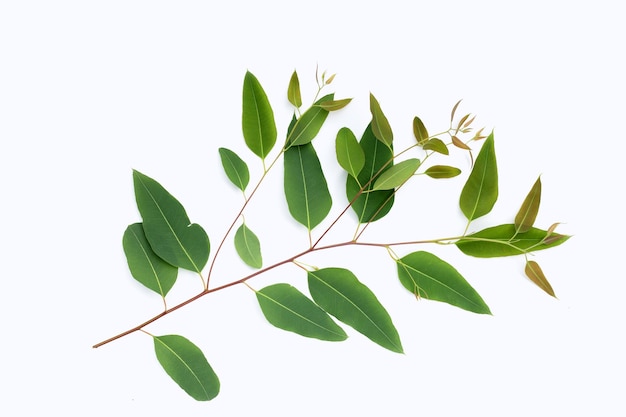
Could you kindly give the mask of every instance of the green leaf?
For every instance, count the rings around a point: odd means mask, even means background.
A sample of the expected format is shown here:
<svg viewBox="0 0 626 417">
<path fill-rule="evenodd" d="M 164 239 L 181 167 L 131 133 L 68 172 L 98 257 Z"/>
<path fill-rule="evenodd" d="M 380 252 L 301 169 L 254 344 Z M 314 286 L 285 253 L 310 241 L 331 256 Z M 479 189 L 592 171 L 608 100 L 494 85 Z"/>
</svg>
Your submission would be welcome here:
<svg viewBox="0 0 626 417">
<path fill-rule="evenodd" d="M 249 182 L 249 172 L 247 164 L 234 152 L 226 148 L 219 148 L 219 152 L 223 168 L 227 176 L 232 183 L 244 192 Z"/>
<path fill-rule="evenodd" d="M 352 99 L 350 98 L 346 98 L 348 99 L 333 100 L 322 102 L 317 105 L 328 111 L 336 111 L 341 109 L 345 107 L 350 103 Z"/>
<path fill-rule="evenodd" d="M 218 395 L 220 387 L 219 379 L 209 364 L 201 350 L 195 345 L 187 339 L 178 335 L 165 335 L 163 336 L 153 336 L 155 352 L 159 362 L 169 376 L 188 394 L 197 401 L 208 401 L 214 398 Z"/>
<path fill-rule="evenodd" d="M 294 219 L 311 230 L 316 226 L 326 217 L 330 210 L 332 202 L 325 177 L 315 150 L 311 142 L 304 145 L 289 147 L 284 154 L 284 188 L 289 210 Z"/>
<path fill-rule="evenodd" d="M 248 71 L 244 77 L 243 94 L 242 128 L 245 141 L 249 149 L 258 156 L 263 159 L 267 156 L 276 142 L 277 134 L 273 111 L 266 95 L 261 85 L 256 77 Z"/>
<path fill-rule="evenodd" d="M 399 353 L 403 352 L 399 336 L 388 313 L 368 287 L 361 283 L 351 271 L 339 268 L 327 268 L 308 272 L 308 283 L 310 292 L 315 302 L 327 312 L 364 335 L 374 342 L 392 351 Z"/>
<path fill-rule="evenodd" d="M 484 215 L 490 212 L 496 202 L 498 195 L 498 177 L 493 133 L 491 133 L 483 145 L 476 159 L 474 166 L 462 191 L 460 198 L 460 208 L 467 219 L 471 221 Z"/>
<path fill-rule="evenodd" d="M 414 135 L 419 145 L 426 143 L 428 141 L 429 135 L 427 130 L 425 126 L 419 117 L 415 116 L 413 120 L 413 129 Z"/>
<path fill-rule="evenodd" d="M 322 103 L 332 101 L 334 94 L 330 94 L 320 99 L 299 118 L 290 130 L 286 142 L 286 148 L 306 144 L 312 141 L 319 132 L 329 113 L 330 112 L 319 105 Z"/>
<path fill-rule="evenodd" d="M 147 239 L 154 252 L 161 258 L 172 265 L 200 273 L 208 259 L 210 248 L 208 236 L 200 225 L 191 223 L 183 206 L 166 190 L 157 181 L 133 169 L 134 186 L 137 205 L 143 221 L 143 228 Z"/>
<path fill-rule="evenodd" d="M 234 240 L 236 250 L 242 260 L 248 265 L 257 269 L 262 267 L 262 258 L 261 254 L 260 243 L 256 235 L 244 224 L 242 224 L 235 233 Z"/>
<path fill-rule="evenodd" d="M 385 190 L 394 189 L 405 183 L 418 169 L 421 163 L 419 159 L 412 158 L 401 162 L 391 167 L 384 172 L 375 180 L 374 185 L 371 189 L 374 190 Z"/>
<path fill-rule="evenodd" d="M 291 77 L 288 87 L 288 92 L 287 96 L 290 103 L 298 109 L 302 104 L 300 85 L 297 73 L 298 72 L 294 71 Z"/>
<path fill-rule="evenodd" d="M 393 133 L 391 127 L 378 102 L 374 96 L 370 92 L 370 109 L 372 116 L 371 126 L 374 136 L 380 141 L 389 147 L 391 147 L 393 140 Z"/>
<path fill-rule="evenodd" d="M 303 336 L 329 341 L 343 341 L 348 337 L 343 329 L 336 324 L 328 314 L 307 297 L 294 287 L 288 284 L 276 284 L 264 288 L 256 293 L 259 304 L 267 320 L 273 325 L 278 328 L 296 333 Z"/>
<path fill-rule="evenodd" d="M 394 190 L 388 190 L 370 191 L 373 187 L 373 181 L 369 182 L 380 170 L 380 175 L 393 166 L 393 152 L 391 148 L 384 146 L 374 135 L 370 124 L 366 129 L 360 141 L 360 145 L 365 154 L 365 163 L 363 168 L 356 179 L 350 176 L 347 177 L 346 190 L 348 201 L 352 201 L 360 191 L 362 185 L 369 183 L 364 192 L 359 195 L 351 205 L 356 214 L 360 223 L 372 222 L 380 219 L 386 215 L 392 208 L 394 201 Z"/>
<path fill-rule="evenodd" d="M 337 160 L 341 167 L 349 173 L 352 177 L 356 178 L 363 167 L 365 163 L 365 154 L 352 131 L 349 128 L 345 127 L 338 131 L 336 139 L 336 152 Z"/>
<path fill-rule="evenodd" d="M 551 286 L 537 262 L 530 260 L 526 262 L 525 272 L 528 278 L 540 288 L 548 294 L 556 298 L 554 291 Z"/>
<path fill-rule="evenodd" d="M 164 297 L 173 286 L 177 278 L 178 269 L 163 260 L 155 254 L 147 240 L 141 222 L 129 225 L 123 236 L 123 247 L 132 276 L 139 282 L 148 288 Z"/>
<path fill-rule="evenodd" d="M 540 178 L 538 178 L 528 194 L 515 218 L 515 222 L 516 230 L 520 233 L 528 231 L 534 224 L 539 209 L 541 197 L 541 183 Z"/>
<path fill-rule="evenodd" d="M 444 302 L 466 310 L 481 314 L 491 314 L 489 308 L 480 296 L 454 267 L 432 254 L 424 251 L 419 251 L 410 254 L 396 261 L 399 279 L 403 286 L 417 297 Z"/>
<path fill-rule="evenodd" d="M 432 178 L 440 179 L 445 178 L 450 178 L 458 176 L 462 171 L 458 168 L 449 166 L 439 165 L 435 165 L 428 168 L 425 172 L 425 174 Z"/>
<path fill-rule="evenodd" d="M 455 244 L 462 252 L 468 255 L 481 258 L 501 257 L 518 255 L 530 252 L 551 248 L 559 245 L 568 240 L 570 236 L 558 234 L 554 232 L 550 234 L 546 231 L 532 227 L 527 231 L 523 233 L 518 233 L 514 224 L 505 224 L 488 228 L 466 236 L 458 240 Z"/>
<path fill-rule="evenodd" d="M 449 155 L 449 150 L 446 144 L 441 140 L 437 138 L 432 138 L 423 144 L 422 148 L 425 150 L 431 150 L 440 153 L 440 154 Z"/>
</svg>

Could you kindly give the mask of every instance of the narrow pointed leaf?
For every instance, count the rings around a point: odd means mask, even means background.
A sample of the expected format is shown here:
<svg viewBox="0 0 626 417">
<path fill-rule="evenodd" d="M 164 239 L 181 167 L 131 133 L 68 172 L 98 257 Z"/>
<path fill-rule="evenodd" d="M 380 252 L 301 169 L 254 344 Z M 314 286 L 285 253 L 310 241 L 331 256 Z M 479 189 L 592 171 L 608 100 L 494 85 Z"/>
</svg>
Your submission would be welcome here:
<svg viewBox="0 0 626 417">
<path fill-rule="evenodd" d="M 214 398 L 218 395 L 220 387 L 219 379 L 209 364 L 201 350 L 186 338 L 176 335 L 153 336 L 155 353 L 159 362 L 169 376 L 188 394 L 197 401 L 208 401 Z"/>
<path fill-rule="evenodd" d="M 329 315 L 311 300 L 294 287 L 288 284 L 275 284 L 259 290 L 256 294 L 259 304 L 266 319 L 273 325 L 278 328 L 296 333 L 303 336 L 329 341 L 344 341 L 347 337 L 345 331 L 335 323 Z"/>
<path fill-rule="evenodd" d="M 301 94 L 300 87 L 299 79 L 296 71 L 294 71 L 291 77 L 288 87 L 288 99 L 291 104 L 297 108 L 299 108 L 302 104 Z"/>
<path fill-rule="evenodd" d="M 554 291 L 537 262 L 530 260 L 526 262 L 525 271 L 528 278 L 540 288 L 551 296 L 556 298 Z"/>
<path fill-rule="evenodd" d="M 375 137 L 380 141 L 389 147 L 391 147 L 393 140 L 393 133 L 391 127 L 378 102 L 374 96 L 370 92 L 370 110 L 372 115 L 372 119 L 371 123 L 372 131 Z"/>
<path fill-rule="evenodd" d="M 480 296 L 458 271 L 452 266 L 431 253 L 421 251 L 410 254 L 396 261 L 399 279 L 403 286 L 417 297 L 444 302 L 469 311 L 481 314 L 491 314 L 489 308 Z"/>
<path fill-rule="evenodd" d="M 471 148 L 462 141 L 456 136 L 452 136 L 452 141 L 453 145 L 461 149 L 466 150 L 471 150 Z"/>
<path fill-rule="evenodd" d="M 518 232 L 522 233 L 528 231 L 534 224 L 539 209 L 541 197 L 541 183 L 540 178 L 538 178 L 528 194 L 515 218 L 515 225 Z"/>
<path fill-rule="evenodd" d="M 428 141 L 429 135 L 427 130 L 425 126 L 419 117 L 415 116 L 413 120 L 413 129 L 414 135 L 418 143 L 419 144 L 423 144 Z"/>
<path fill-rule="evenodd" d="M 437 152 L 441 154 L 447 155 L 449 154 L 449 150 L 445 143 L 441 140 L 437 138 L 432 138 L 423 144 L 422 148 L 425 150 L 431 150 Z"/>
<path fill-rule="evenodd" d="M 450 122 L 452 122 L 454 118 L 456 111 L 462 100 L 461 98 L 455 105 L 454 104 L 452 111 L 451 110 L 451 115 Z"/>
<path fill-rule="evenodd" d="M 373 134 L 370 124 L 366 129 L 359 143 L 365 154 L 365 163 L 356 180 L 350 176 L 347 177 L 346 186 L 346 192 L 348 201 L 352 201 L 359 192 L 362 185 L 369 183 L 365 191 L 368 191 L 372 189 L 374 181 L 369 181 L 380 171 L 380 176 L 393 165 L 393 149 L 383 145 Z M 352 207 L 356 214 L 360 223 L 372 222 L 382 218 L 391 211 L 394 201 L 394 190 L 381 190 L 361 193 L 353 202 Z"/>
<path fill-rule="evenodd" d="M 226 148 L 219 148 L 219 152 L 223 168 L 227 176 L 232 183 L 244 192 L 249 182 L 249 172 L 247 164 L 234 152 Z"/>
<path fill-rule="evenodd" d="M 352 177 L 357 178 L 365 163 L 365 154 L 352 131 L 348 128 L 344 127 L 338 131 L 336 139 L 336 152 L 337 160 L 341 167 L 349 173 Z"/>
<path fill-rule="evenodd" d="M 308 280 L 309 290 L 315 302 L 327 312 L 364 335 L 374 342 L 392 351 L 399 353 L 403 352 L 399 336 L 388 313 L 368 287 L 361 283 L 351 271 L 339 268 L 327 268 L 308 272 Z"/>
<path fill-rule="evenodd" d="M 518 233 L 514 224 L 506 224 L 488 228 L 466 236 L 460 239 L 456 242 L 456 246 L 464 253 L 471 256 L 483 258 L 512 256 L 519 255 L 524 253 L 547 249 L 558 246 L 568 240 L 570 236 L 553 233 L 548 236 L 548 232 L 537 228 L 532 227 L 527 231 L 522 233 Z"/>
<path fill-rule="evenodd" d="M 333 100 L 333 94 L 330 94 L 321 98 L 298 119 L 290 130 L 286 142 L 286 148 L 306 144 L 312 141 L 319 132 L 329 113 L 329 111 L 324 108 L 319 104 Z"/>
<path fill-rule="evenodd" d="M 274 114 L 268 99 L 261 85 L 256 77 L 248 71 L 244 78 L 243 94 L 242 125 L 243 135 L 246 143 L 249 149 L 258 156 L 263 159 L 267 156 L 276 142 L 277 134 L 276 126 L 274 118 Z"/>
<path fill-rule="evenodd" d="M 317 105 L 328 111 L 336 111 L 341 109 L 345 107 L 350 103 L 352 99 L 350 98 L 346 98 L 348 99 L 333 100 L 322 102 Z"/>
<path fill-rule="evenodd" d="M 163 260 L 155 254 L 147 240 L 141 223 L 136 223 L 128 226 L 123 236 L 123 247 L 132 276 L 139 282 L 148 288 L 164 297 L 173 286 L 177 278 L 178 269 Z"/>
<path fill-rule="evenodd" d="M 321 222 L 328 214 L 332 205 L 332 201 L 325 177 L 315 150 L 311 142 L 304 145 L 289 147 L 284 154 L 284 190 L 289 210 L 294 219 L 311 230 Z"/>
<path fill-rule="evenodd" d="M 248 265 L 257 269 L 262 267 L 262 258 L 261 254 L 260 243 L 256 235 L 244 224 L 242 224 L 235 233 L 234 240 L 236 250 L 241 259 Z"/>
<path fill-rule="evenodd" d="M 430 177 L 438 179 L 451 178 L 455 177 L 461 174 L 461 170 L 458 168 L 449 166 L 439 165 L 435 165 L 428 168 L 424 173 Z"/>
<path fill-rule="evenodd" d="M 403 184 L 416 172 L 420 165 L 420 160 L 413 158 L 401 162 L 391 167 L 381 174 L 375 181 L 372 190 L 385 190 L 394 189 Z"/>
<path fill-rule="evenodd" d="M 135 170 L 133 172 L 135 195 L 139 211 L 143 220 L 143 228 L 147 239 L 154 252 L 161 258 L 172 265 L 193 271 L 200 272 L 205 265 L 208 259 L 210 247 L 208 236 L 200 225 L 191 223 L 183 206 L 166 190 L 155 180 Z"/>
<path fill-rule="evenodd" d="M 498 177 L 494 144 L 494 137 L 492 132 L 483 145 L 476 159 L 475 163 L 466 183 L 461 193 L 460 200 L 460 207 L 463 213 L 466 217 L 470 221 L 480 217 L 490 212 L 496 202 L 498 195 Z"/>
</svg>

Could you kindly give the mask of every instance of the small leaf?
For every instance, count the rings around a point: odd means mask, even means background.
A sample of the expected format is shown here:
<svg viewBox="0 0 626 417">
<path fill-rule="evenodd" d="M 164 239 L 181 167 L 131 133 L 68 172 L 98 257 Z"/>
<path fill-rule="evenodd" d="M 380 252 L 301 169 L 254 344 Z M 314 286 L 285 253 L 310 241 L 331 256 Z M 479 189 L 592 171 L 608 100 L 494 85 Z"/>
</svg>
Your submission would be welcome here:
<svg viewBox="0 0 626 417">
<path fill-rule="evenodd" d="M 143 228 L 147 239 L 154 252 L 161 258 L 172 265 L 199 273 L 206 264 L 209 255 L 210 247 L 208 236 L 200 225 L 191 223 L 183 206 L 166 190 L 157 181 L 133 169 L 135 194 L 137 205 L 143 221 Z"/>
<path fill-rule="evenodd" d="M 276 284 L 264 288 L 256 293 L 259 304 L 266 319 L 273 325 L 278 328 L 296 333 L 303 336 L 329 341 L 343 341 L 348 337 L 343 329 L 336 324 L 329 315 L 311 300 L 294 287 L 288 284 Z"/>
<path fill-rule="evenodd" d="M 333 100 L 322 102 L 318 105 L 318 106 L 328 111 L 336 111 L 341 109 L 345 107 L 350 103 L 352 99 L 350 98 L 346 98 L 348 99 Z"/>
<path fill-rule="evenodd" d="M 451 124 L 453 120 L 457 109 L 460 104 L 462 100 L 461 98 L 454 106 L 451 112 L 451 116 L 450 120 Z"/>
<path fill-rule="evenodd" d="M 249 182 L 249 172 L 247 164 L 234 152 L 226 148 L 219 148 L 219 152 L 223 168 L 227 176 L 232 183 L 244 192 Z"/>
<path fill-rule="evenodd" d="M 426 143 L 428 141 L 429 135 L 427 130 L 425 126 L 419 117 L 415 116 L 413 120 L 413 129 L 414 135 L 419 145 Z"/>
<path fill-rule="evenodd" d="M 321 103 L 327 102 L 333 100 L 333 94 L 330 94 L 320 99 L 299 118 L 298 118 L 289 131 L 286 142 L 286 149 L 293 146 L 303 145 L 312 141 L 319 132 L 328 115 L 328 111 L 321 107 Z"/>
<path fill-rule="evenodd" d="M 365 154 L 352 131 L 348 128 L 344 127 L 338 131 L 336 139 L 336 152 L 337 160 L 340 166 L 349 173 L 352 177 L 357 178 L 365 163 Z"/>
<path fill-rule="evenodd" d="M 526 262 L 525 271 L 528 278 L 539 287 L 551 296 L 556 298 L 555 294 L 551 286 L 537 262 L 530 260 Z"/>
<path fill-rule="evenodd" d="M 460 169 L 455 167 L 440 165 L 435 165 L 428 168 L 424 173 L 432 178 L 440 179 L 445 178 L 451 178 L 457 176 L 461 173 Z"/>
<path fill-rule="evenodd" d="M 164 336 L 153 336 L 155 353 L 159 362 L 169 376 L 186 392 L 197 401 L 208 401 L 214 398 L 218 395 L 220 388 L 220 383 L 217 376 L 209 364 L 201 350 L 186 338 L 176 335 L 166 335 Z"/>
<path fill-rule="evenodd" d="M 494 137 L 492 132 L 483 145 L 477 157 L 474 165 L 460 196 L 460 208 L 467 219 L 471 221 L 484 215 L 490 212 L 496 202 L 498 195 L 498 176 L 495 151 L 494 146 Z"/>
<path fill-rule="evenodd" d="M 466 310 L 481 314 L 491 314 L 490 309 L 479 295 L 455 268 L 431 253 L 420 251 L 410 254 L 396 261 L 399 279 L 404 287 L 418 297 L 444 302 Z"/>
<path fill-rule="evenodd" d="M 325 86 L 326 85 L 329 85 L 334 79 L 336 75 L 337 74 L 332 74 L 329 78 L 324 81 Z M 324 79 L 325 73 L 325 72 L 324 72 L 323 77 Z"/>
<path fill-rule="evenodd" d="M 294 219 L 311 230 L 321 222 L 328 214 L 332 205 L 332 201 L 325 177 L 315 150 L 311 142 L 304 145 L 289 147 L 284 154 L 284 190 L 289 210 Z"/>
<path fill-rule="evenodd" d="M 389 147 L 392 145 L 393 137 L 393 133 L 391 127 L 378 102 L 374 96 L 370 92 L 370 109 L 372 116 L 371 127 L 375 137 L 383 143 Z"/>
<path fill-rule="evenodd" d="M 399 353 L 403 352 L 399 336 L 388 313 L 368 287 L 361 283 L 351 271 L 339 268 L 327 268 L 308 272 L 308 283 L 310 292 L 315 302 L 327 312 L 364 335 L 374 342 L 392 351 Z"/>
<path fill-rule="evenodd" d="M 139 282 L 148 288 L 164 297 L 173 286 L 177 278 L 178 269 L 163 260 L 154 253 L 145 236 L 141 222 L 129 225 L 123 236 L 123 247 L 132 276 Z"/>
<path fill-rule="evenodd" d="M 262 258 L 261 254 L 260 243 L 256 235 L 244 224 L 242 224 L 235 233 L 234 240 L 236 250 L 242 260 L 248 265 L 257 269 L 262 267 Z"/>
<path fill-rule="evenodd" d="M 466 150 L 471 150 L 471 148 L 462 141 L 456 136 L 452 136 L 452 141 L 453 145 L 461 149 Z"/>
<path fill-rule="evenodd" d="M 533 226 L 539 209 L 541 196 L 541 183 L 540 178 L 538 178 L 528 194 L 515 218 L 515 225 L 518 232 L 522 233 L 528 231 Z"/>
<path fill-rule="evenodd" d="M 445 143 L 441 140 L 437 138 L 432 138 L 423 144 L 422 148 L 425 150 L 431 150 L 440 153 L 440 154 L 449 155 L 449 150 Z"/>
<path fill-rule="evenodd" d="M 523 233 L 518 233 L 514 224 L 504 224 L 497 226 L 488 228 L 466 236 L 458 240 L 455 244 L 462 252 L 468 255 L 481 258 L 501 257 L 518 255 L 534 251 L 543 250 L 557 246 L 568 240 L 570 236 L 553 233 L 547 238 L 547 231 L 532 227 L 527 231 Z"/>
<path fill-rule="evenodd" d="M 299 108 L 302 104 L 300 85 L 297 73 L 298 72 L 294 71 L 291 77 L 288 87 L 288 99 L 291 104 L 297 108 Z"/>
<path fill-rule="evenodd" d="M 391 167 L 381 174 L 376 180 L 372 189 L 373 191 L 394 189 L 403 184 L 417 171 L 421 163 L 419 159 L 412 158 L 401 162 Z"/>
<path fill-rule="evenodd" d="M 242 128 L 245 141 L 249 149 L 258 156 L 263 159 L 267 156 L 276 142 L 277 134 L 273 111 L 266 95 L 261 85 L 256 77 L 248 71 L 245 76 L 243 90 Z"/>
</svg>

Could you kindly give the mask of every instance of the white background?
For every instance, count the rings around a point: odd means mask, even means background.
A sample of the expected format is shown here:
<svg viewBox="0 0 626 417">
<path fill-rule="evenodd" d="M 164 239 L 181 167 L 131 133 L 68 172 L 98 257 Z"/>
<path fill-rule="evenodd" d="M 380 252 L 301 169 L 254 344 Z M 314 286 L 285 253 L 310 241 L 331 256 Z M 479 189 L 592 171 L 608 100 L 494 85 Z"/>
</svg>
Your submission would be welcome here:
<svg viewBox="0 0 626 417">
<path fill-rule="evenodd" d="M 55 2 L 3 1 L 0 6 L 0 165 L 2 240 L 0 415 L 50 415 L 273 415 L 277 416 L 362 415 L 487 416 L 626 415 L 624 341 L 623 202 L 624 42 L 626 38 L 620 5 L 613 1 L 439 2 L 235 1 L 225 2 L 161 1 Z M 255 73 L 269 94 L 282 138 L 291 115 L 285 93 L 292 70 L 299 71 L 305 103 L 313 99 L 315 66 L 338 74 L 332 86 L 338 97 L 355 97 L 351 106 L 331 116 L 316 143 L 333 192 L 335 216 L 344 205 L 342 174 L 333 161 L 334 134 L 344 125 L 360 134 L 369 120 L 368 95 L 374 92 L 394 128 L 397 147 L 411 145 L 411 119 L 418 114 L 432 132 L 446 129 L 452 104 L 463 97 L 462 111 L 478 114 L 476 124 L 494 129 L 500 172 L 500 200 L 493 212 L 472 226 L 476 229 L 509 221 L 539 174 L 545 187 L 537 226 L 563 222 L 558 231 L 575 235 L 564 246 L 536 254 L 559 299 L 548 297 L 523 276 L 523 259 L 482 260 L 465 257 L 453 247 L 397 248 L 400 256 L 417 249 L 431 250 L 457 267 L 489 303 L 494 316 L 478 316 L 436 302 L 416 301 L 398 284 L 393 263 L 382 249 L 319 253 L 304 260 L 318 266 L 348 266 L 373 290 L 391 314 L 402 338 L 405 355 L 389 353 L 352 330 L 346 343 L 326 343 L 279 331 L 264 321 L 252 292 L 243 286 L 213 294 L 147 328 L 155 334 L 182 334 L 201 346 L 223 383 L 220 395 L 209 403 L 195 403 L 166 376 L 154 357 L 151 339 L 140 332 L 95 350 L 90 346 L 158 314 L 162 302 L 130 278 L 121 247 L 121 235 L 128 224 L 139 220 L 132 191 L 132 167 L 157 179 L 184 204 L 191 219 L 208 230 L 214 250 L 242 200 L 220 169 L 217 147 L 228 146 L 249 162 L 254 180 L 260 175 L 260 162 L 244 145 L 241 133 L 241 87 L 246 69 Z M 461 233 L 465 224 L 456 204 L 463 179 L 438 182 L 420 177 L 397 198 L 395 211 L 368 231 L 368 240 L 387 241 L 441 237 Z M 278 166 L 247 213 L 248 224 L 261 238 L 266 266 L 306 246 L 306 233 L 289 218 L 280 183 L 282 167 Z M 236 258 L 229 242 L 216 266 L 215 285 L 251 272 Z M 303 289 L 304 277 L 299 269 L 288 265 L 249 283 L 258 288 L 274 282 L 289 282 Z M 196 276 L 181 272 L 171 303 L 200 290 Z M 466 169 L 469 160 L 458 151 L 453 161 Z M 353 217 L 346 217 L 343 238 L 352 233 Z"/>
</svg>

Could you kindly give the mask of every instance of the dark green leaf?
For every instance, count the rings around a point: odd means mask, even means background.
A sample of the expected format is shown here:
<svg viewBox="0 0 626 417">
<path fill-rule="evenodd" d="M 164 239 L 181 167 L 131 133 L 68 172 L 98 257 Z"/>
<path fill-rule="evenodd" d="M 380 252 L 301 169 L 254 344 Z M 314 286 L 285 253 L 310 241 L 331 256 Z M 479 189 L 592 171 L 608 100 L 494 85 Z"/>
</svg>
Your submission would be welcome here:
<svg viewBox="0 0 626 417">
<path fill-rule="evenodd" d="M 551 296 L 556 298 L 555 294 L 551 286 L 537 262 L 529 260 L 526 264 L 525 271 L 528 278 L 539 287 Z"/>
<path fill-rule="evenodd" d="M 547 249 L 557 246 L 565 242 L 570 236 L 553 233 L 548 236 L 548 232 L 532 227 L 527 231 L 523 233 L 518 233 L 514 224 L 505 224 L 485 229 L 467 236 L 456 241 L 456 246 L 464 253 L 471 256 L 483 258 L 511 256 L 518 255 L 529 252 Z"/>
<path fill-rule="evenodd" d="M 260 243 L 256 235 L 244 224 L 242 224 L 235 233 L 234 241 L 236 250 L 242 260 L 248 265 L 257 269 L 262 267 L 262 258 L 261 254 Z"/>
<path fill-rule="evenodd" d="M 219 152 L 224 171 L 231 182 L 240 189 L 244 191 L 249 182 L 249 171 L 246 163 L 234 152 L 226 148 L 219 148 Z"/>
<path fill-rule="evenodd" d="M 348 98 L 346 99 L 334 100 L 322 102 L 318 104 L 319 106 L 328 111 L 336 111 L 341 109 L 345 107 L 350 103 L 352 99 Z"/>
<path fill-rule="evenodd" d="M 444 178 L 451 178 L 457 176 L 461 173 L 460 169 L 455 167 L 440 165 L 435 165 L 428 168 L 425 172 L 425 174 L 433 178 L 439 179 Z"/>
<path fill-rule="evenodd" d="M 447 155 L 449 154 L 449 150 L 445 143 L 441 140 L 437 138 L 433 138 L 425 142 L 422 146 L 424 150 L 431 150 L 437 152 L 441 154 Z"/>
<path fill-rule="evenodd" d="M 370 92 L 370 110 L 372 115 L 371 128 L 374 135 L 377 139 L 389 147 L 391 147 L 393 140 L 393 133 L 391 127 L 378 102 L 374 96 Z"/>
<path fill-rule="evenodd" d="M 338 131 L 336 139 L 336 154 L 338 162 L 342 168 L 346 170 L 350 175 L 356 178 L 363 167 L 365 163 L 365 154 L 352 131 L 348 128 L 344 127 Z"/>
<path fill-rule="evenodd" d="M 403 286 L 417 297 L 444 302 L 469 311 L 482 314 L 491 314 L 488 307 L 480 296 L 455 268 L 431 253 L 421 251 L 412 253 L 402 258 L 397 260 L 398 276 Z"/>
<path fill-rule="evenodd" d="M 330 193 L 317 155 L 311 143 L 303 145 L 289 147 L 284 154 L 284 188 L 289 210 L 294 219 L 311 230 L 321 222 L 329 212 L 332 204 Z"/>
<path fill-rule="evenodd" d="M 261 85 L 255 76 L 248 71 L 244 77 L 243 96 L 242 127 L 245 141 L 249 149 L 258 156 L 263 159 L 268 155 L 275 143 L 277 136 L 277 132 L 272 108 L 266 95 Z"/>
<path fill-rule="evenodd" d="M 207 234 L 200 225 L 191 223 L 183 206 L 166 190 L 157 181 L 133 169 L 135 195 L 138 208 L 143 220 L 143 228 L 147 239 L 154 252 L 161 258 L 172 265 L 182 268 L 198 272 L 205 266 L 208 259 L 210 247 Z"/>
<path fill-rule="evenodd" d="M 123 236 L 123 247 L 132 276 L 143 285 L 159 294 L 163 297 L 167 294 L 174 284 L 177 278 L 178 269 L 163 260 L 154 253 L 145 236 L 143 228 L 141 223 L 136 223 L 128 226 Z"/>
<path fill-rule="evenodd" d="M 291 104 L 297 108 L 299 108 L 302 104 L 300 85 L 297 73 L 298 72 L 294 71 L 291 77 L 288 87 L 288 99 Z"/>
<path fill-rule="evenodd" d="M 308 283 L 310 292 L 315 302 L 326 311 L 341 321 L 349 325 L 376 343 L 388 349 L 399 353 L 403 352 L 399 336 L 388 313 L 368 287 L 361 283 L 351 271 L 339 268 L 326 268 L 308 272 Z"/>
<path fill-rule="evenodd" d="M 374 135 L 370 125 L 368 125 L 359 144 L 365 153 L 365 163 L 363 168 L 358 175 L 358 181 L 350 176 L 347 177 L 346 190 L 348 201 L 352 201 L 359 192 L 362 184 L 370 183 L 366 189 L 368 191 L 372 189 L 374 181 L 369 181 L 380 171 L 383 173 L 393 165 L 393 151 L 388 147 L 383 145 Z M 389 212 L 393 205 L 394 199 L 394 190 L 380 190 L 380 191 L 365 192 L 359 195 L 351 206 L 358 216 L 358 222 L 363 223 L 372 222 L 382 218 Z M 387 164 L 385 169 L 380 169 Z"/>
<path fill-rule="evenodd" d="M 286 148 L 306 144 L 312 141 L 319 132 L 329 113 L 330 112 L 319 105 L 322 103 L 334 100 L 333 99 L 334 94 L 330 94 L 321 98 L 298 119 L 290 130 L 286 142 Z"/>
<path fill-rule="evenodd" d="M 214 398 L 218 395 L 220 387 L 219 379 L 209 364 L 201 350 L 186 338 L 176 335 L 166 335 L 164 336 L 154 336 L 154 346 L 156 355 L 159 362 L 170 377 L 186 392 L 197 401 L 208 401 Z"/>
<path fill-rule="evenodd" d="M 515 218 L 515 225 L 518 232 L 522 233 L 528 231 L 534 224 L 539 209 L 541 197 L 541 183 L 540 178 L 538 178 L 528 194 Z"/>
<path fill-rule="evenodd" d="M 413 129 L 414 135 L 419 145 L 425 144 L 429 137 L 428 131 L 423 123 L 419 117 L 415 116 L 413 120 Z"/>
<path fill-rule="evenodd" d="M 480 217 L 490 212 L 496 202 L 498 195 L 498 177 L 493 133 L 491 133 L 483 145 L 476 159 L 474 166 L 462 191 L 460 198 L 460 207 L 463 213 L 466 217 L 470 221 Z"/>
<path fill-rule="evenodd" d="M 418 169 L 421 163 L 419 159 L 412 158 L 401 162 L 391 167 L 384 172 L 375 180 L 374 185 L 371 189 L 374 190 L 386 190 L 393 189 L 405 183 Z"/>
<path fill-rule="evenodd" d="M 343 329 L 336 324 L 328 314 L 307 297 L 294 287 L 288 284 L 276 284 L 264 288 L 256 293 L 259 304 L 267 320 L 273 325 L 281 329 L 289 331 L 308 337 L 329 341 L 343 341 L 348 337 Z"/>
</svg>

